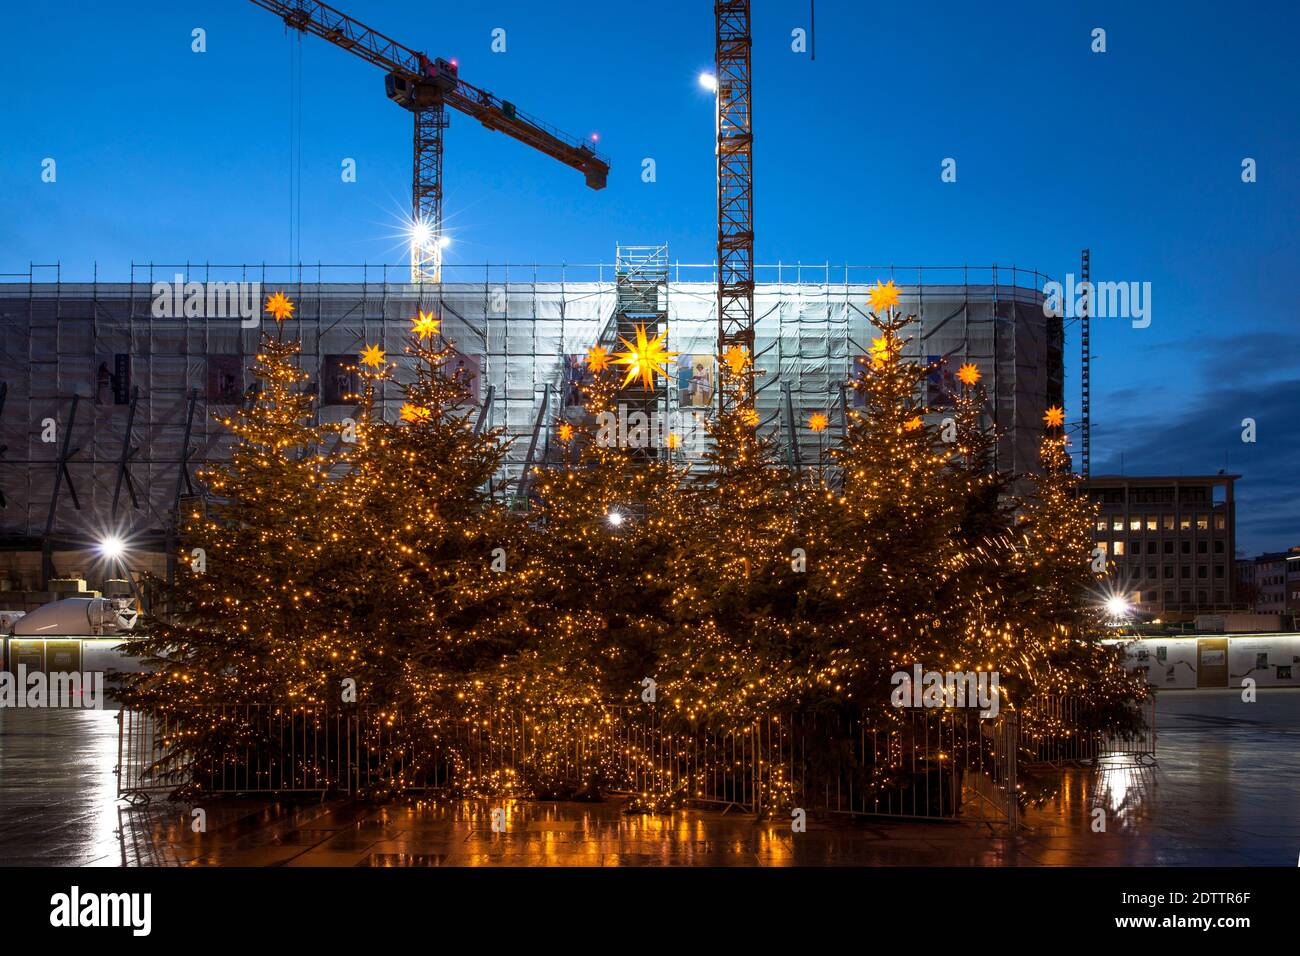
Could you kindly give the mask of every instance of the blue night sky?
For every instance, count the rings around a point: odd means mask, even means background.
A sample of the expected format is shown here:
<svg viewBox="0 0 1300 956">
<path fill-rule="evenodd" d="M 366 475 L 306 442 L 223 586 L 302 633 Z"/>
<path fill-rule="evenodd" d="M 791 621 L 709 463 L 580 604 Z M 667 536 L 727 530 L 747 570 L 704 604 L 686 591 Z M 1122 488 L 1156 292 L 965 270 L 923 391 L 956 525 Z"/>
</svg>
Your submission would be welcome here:
<svg viewBox="0 0 1300 956">
<path fill-rule="evenodd" d="M 1294 321 L 1300 221 L 1300 60 L 1293 52 L 1300 16 L 1292 2 L 817 2 L 815 58 L 790 52 L 791 29 L 808 26 L 809 0 L 755 0 L 755 216 L 759 262 L 1027 265 L 1061 278 L 1091 246 L 1094 278 L 1152 283 L 1152 325 L 1141 330 L 1120 319 L 1094 321 L 1094 471 L 1149 473 L 1239 473 L 1239 548 L 1250 553 L 1300 544 L 1300 333 Z M 410 117 L 384 97 L 382 72 L 315 37 L 287 36 L 280 19 L 248 2 L 76 2 L 9 5 L 0 42 L 3 136 L 0 142 L 0 273 L 26 272 L 28 262 L 62 262 L 64 278 L 125 281 L 131 261 L 283 262 L 289 257 L 291 113 L 301 50 L 301 259 L 306 262 L 401 262 L 397 220 L 409 207 Z M 586 190 L 579 174 L 457 115 L 448 133 L 445 179 L 450 262 L 611 262 L 615 243 L 665 242 L 681 262 L 711 262 L 715 229 L 712 97 L 696 81 L 713 63 L 713 5 L 705 0 L 637 4 L 522 1 L 454 4 L 336 0 L 346 12 L 414 48 L 459 60 L 463 78 L 576 135 L 597 131 L 614 167 L 605 192 Z M 1069 329 L 1067 414 L 1077 414 L 1077 346 Z M 1241 182 L 1242 158 L 1258 160 L 1258 183 Z M 1107 53 L 1090 52 L 1092 28 L 1107 29 Z M 942 158 L 957 159 L 957 183 L 940 182 Z M 342 158 L 357 160 L 358 182 L 340 182 Z M 190 52 L 192 28 L 207 30 L 207 53 Z M 58 183 L 40 181 L 44 157 L 57 159 Z M 1244 417 L 1257 419 L 1258 442 L 1239 440 Z M 494 27 L 506 29 L 507 53 L 489 51 Z M 657 183 L 641 182 L 642 158 L 656 159 Z"/>
</svg>

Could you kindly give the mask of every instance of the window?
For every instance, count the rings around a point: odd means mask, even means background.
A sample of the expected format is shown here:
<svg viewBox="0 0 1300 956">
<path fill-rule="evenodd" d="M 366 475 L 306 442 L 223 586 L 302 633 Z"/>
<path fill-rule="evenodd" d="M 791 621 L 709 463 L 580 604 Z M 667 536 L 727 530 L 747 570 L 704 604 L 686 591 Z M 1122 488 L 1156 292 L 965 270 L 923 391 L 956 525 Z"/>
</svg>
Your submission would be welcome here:
<svg viewBox="0 0 1300 956">
<path fill-rule="evenodd" d="M 1129 553 L 1133 555 L 1141 555 L 1142 551 L 1142 541 L 1139 539 L 1134 539 L 1129 542 Z"/>
<path fill-rule="evenodd" d="M 1122 518 L 1117 517 L 1112 520 L 1112 531 L 1122 531 L 1124 528 L 1124 523 Z"/>
<path fill-rule="evenodd" d="M 1191 520 L 1190 516 L 1182 516 L 1179 520 L 1179 530 L 1189 530 L 1191 526 Z"/>
<path fill-rule="evenodd" d="M 1158 530 L 1158 516 L 1154 515 L 1148 515 L 1146 518 L 1146 531 L 1154 531 Z"/>
<path fill-rule="evenodd" d="M 1100 518 L 1096 520 L 1096 530 L 1102 532 L 1106 531 L 1108 524 L 1106 518 Z"/>
<path fill-rule="evenodd" d="M 1196 517 L 1196 526 L 1198 530 L 1208 530 L 1209 526 L 1209 519 L 1207 514 L 1198 514 Z"/>
<path fill-rule="evenodd" d="M 1158 574 L 1157 566 L 1151 565 L 1147 567 L 1147 579 L 1153 579 L 1157 578 Z"/>
<path fill-rule="evenodd" d="M 1186 555 L 1191 553 L 1191 542 L 1185 539 L 1180 542 L 1181 548 L 1180 546 L 1181 553 Z"/>
<path fill-rule="evenodd" d="M 1163 553 L 1167 555 L 1172 555 L 1174 552 L 1174 543 L 1170 538 L 1163 541 Z"/>
<path fill-rule="evenodd" d="M 1146 593 L 1145 602 L 1151 604 L 1155 603 L 1158 598 L 1157 596 L 1158 592 L 1154 591 L 1144 592 Z"/>
<path fill-rule="evenodd" d="M 1148 541 L 1147 549 L 1147 553 L 1153 555 L 1158 553 L 1159 546 L 1159 542 L 1153 539 Z"/>
<path fill-rule="evenodd" d="M 1096 549 L 1100 550 L 1103 556 L 1107 555 L 1109 543 L 1105 540 L 1096 542 Z"/>
<path fill-rule="evenodd" d="M 1174 566 L 1171 564 L 1164 564 L 1164 571 L 1163 575 L 1165 579 L 1172 579 L 1174 576 Z"/>
<path fill-rule="evenodd" d="M 1216 579 L 1222 579 L 1225 575 L 1224 565 L 1220 564 L 1216 564 L 1214 567 L 1214 575 Z"/>
<path fill-rule="evenodd" d="M 1197 568 L 1197 579 L 1206 579 L 1208 576 L 1208 571 L 1206 565 L 1198 565 Z"/>
<path fill-rule="evenodd" d="M 1203 605 L 1207 603 L 1207 592 L 1203 590 L 1197 590 L 1197 604 Z"/>
<path fill-rule="evenodd" d="M 1208 542 L 1202 539 L 1197 541 L 1197 554 L 1204 554 L 1208 553 Z"/>
<path fill-rule="evenodd" d="M 1142 527 L 1142 520 L 1140 516 L 1138 517 L 1131 517 L 1129 521 L 1129 530 L 1134 531 L 1140 531 Z"/>
<path fill-rule="evenodd" d="M 1214 526 L 1216 530 L 1225 530 L 1226 522 L 1225 516 L 1221 513 L 1217 513 L 1214 517 Z"/>
<path fill-rule="evenodd" d="M 1125 541 L 1113 541 L 1113 548 L 1112 552 L 1114 556 L 1121 556 L 1125 554 Z"/>
<path fill-rule="evenodd" d="M 1166 604 L 1173 604 L 1175 600 L 1175 592 L 1172 590 L 1167 590 L 1164 592 L 1165 596 L 1164 600 Z"/>
<path fill-rule="evenodd" d="M 1164 530 L 1174 530 L 1174 515 L 1170 514 L 1166 514 L 1162 516 L 1162 526 Z"/>
<path fill-rule="evenodd" d="M 1191 574 L 1191 566 L 1185 564 L 1180 566 L 1180 577 L 1184 579 L 1190 578 Z"/>
<path fill-rule="evenodd" d="M 1214 554 L 1224 554 L 1224 543 L 1221 539 L 1214 541 Z"/>
<path fill-rule="evenodd" d="M 1181 603 L 1185 604 L 1189 604 L 1191 600 L 1191 592 L 1187 590 L 1184 590 L 1180 592 L 1181 594 Z"/>
</svg>

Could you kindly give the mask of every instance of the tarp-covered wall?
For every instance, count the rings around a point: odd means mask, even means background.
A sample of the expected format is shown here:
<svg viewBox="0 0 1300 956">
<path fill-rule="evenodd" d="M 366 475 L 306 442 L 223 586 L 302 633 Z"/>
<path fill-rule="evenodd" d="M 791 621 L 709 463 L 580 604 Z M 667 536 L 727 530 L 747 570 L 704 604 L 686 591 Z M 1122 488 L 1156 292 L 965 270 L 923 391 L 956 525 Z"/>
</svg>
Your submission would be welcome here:
<svg viewBox="0 0 1300 956">
<path fill-rule="evenodd" d="M 165 524 L 174 498 L 190 389 L 197 391 L 190 442 L 195 465 L 222 457 L 231 437 L 217 420 L 251 381 L 246 369 L 257 347 L 259 327 L 243 328 L 238 318 L 155 318 L 150 284 L 0 284 L 0 379 L 7 387 L 0 424 L 1 533 L 36 536 L 43 532 L 73 396 L 79 395 L 68 467 L 81 509 L 62 488 L 53 530 L 80 535 L 113 526 L 155 531 Z M 329 356 L 354 361 L 363 345 L 378 344 L 399 360 L 417 307 L 440 309 L 444 333 L 480 372 L 479 397 L 494 389 L 488 422 L 518 437 L 509 454 L 507 477 L 518 476 L 543 396 L 552 390 L 538 452 L 544 451 L 557 416 L 564 414 L 565 355 L 583 355 L 607 327 L 616 302 L 613 282 L 514 282 L 444 285 L 439 295 L 396 284 L 299 284 L 283 287 L 297 307 L 283 334 L 302 337 L 302 362 L 323 399 L 340 375 Z M 999 467 L 1016 471 L 1034 470 L 1044 408 L 1062 402 L 1063 378 L 1060 321 L 1044 317 L 1039 290 L 998 285 L 904 285 L 902 308 L 917 317 L 906 352 L 925 361 L 943 361 L 926 384 L 928 401 L 940 405 L 958 365 L 971 361 L 981 369 L 989 397 L 988 420 L 1000 432 Z M 840 391 L 874 336 L 867 317 L 867 283 L 814 284 L 760 283 L 755 294 L 758 406 L 762 427 L 787 436 L 782 385 L 790 388 L 802 463 L 813 464 L 839 430 Z M 668 286 L 669 348 L 688 356 L 711 356 L 716 338 L 714 286 L 706 282 L 673 282 Z M 674 455 L 689 462 L 703 449 L 703 411 L 690 408 L 687 368 L 668 387 L 670 426 L 683 440 Z M 124 483 L 116 522 L 109 518 L 125 440 L 141 503 L 133 510 Z M 819 436 L 805 427 L 810 413 L 829 412 L 831 429 Z M 343 419 L 351 406 L 325 403 L 319 412 L 326 421 Z M 130 435 L 125 437 L 130 393 L 137 386 L 140 394 Z M 398 392 L 390 386 L 383 397 L 389 414 L 396 414 Z M 50 419 L 57 424 L 54 441 L 47 441 Z"/>
</svg>

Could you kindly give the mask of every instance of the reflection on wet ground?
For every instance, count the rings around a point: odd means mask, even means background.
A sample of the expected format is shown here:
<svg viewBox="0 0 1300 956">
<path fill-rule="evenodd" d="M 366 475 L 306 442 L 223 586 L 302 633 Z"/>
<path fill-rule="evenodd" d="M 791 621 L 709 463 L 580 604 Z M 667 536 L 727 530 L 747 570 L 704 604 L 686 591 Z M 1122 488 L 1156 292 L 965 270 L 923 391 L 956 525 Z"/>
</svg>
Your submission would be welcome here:
<svg viewBox="0 0 1300 956">
<path fill-rule="evenodd" d="M 1264 690 L 1254 704 L 1244 704 L 1236 692 L 1163 692 L 1159 704 L 1158 768 L 1136 768 L 1129 762 L 1066 770 L 1048 777 L 1055 793 L 1023 815 L 1028 828 L 1017 838 L 972 824 L 810 819 L 807 833 L 792 833 L 786 820 L 756 821 L 741 813 L 685 810 L 663 815 L 624 814 L 620 803 L 505 802 L 506 832 L 494 832 L 487 802 L 408 800 L 385 804 L 210 801 L 205 834 L 191 832 L 191 806 L 163 801 L 132 810 L 117 800 L 113 772 L 118 737 L 112 712 L 0 710 L 0 865 L 212 865 L 369 866 L 626 865 L 1295 865 L 1300 839 L 1300 691 Z"/>
</svg>

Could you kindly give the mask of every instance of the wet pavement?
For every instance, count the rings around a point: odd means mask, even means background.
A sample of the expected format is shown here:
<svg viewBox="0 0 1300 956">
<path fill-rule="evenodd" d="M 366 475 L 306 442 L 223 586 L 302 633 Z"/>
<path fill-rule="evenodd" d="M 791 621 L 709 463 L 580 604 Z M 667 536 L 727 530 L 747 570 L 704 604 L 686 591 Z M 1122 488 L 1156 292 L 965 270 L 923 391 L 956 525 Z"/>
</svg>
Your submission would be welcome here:
<svg viewBox="0 0 1300 956">
<path fill-rule="evenodd" d="M 1158 708 L 1158 767 L 1140 770 L 1131 764 L 1052 772 L 1056 795 L 1025 813 L 1026 829 L 1014 840 L 1005 830 L 972 823 L 923 823 L 888 820 L 809 820 L 807 833 L 791 833 L 788 821 L 757 821 L 743 813 L 684 810 L 661 815 L 623 813 L 621 803 L 488 802 L 403 800 L 381 805 L 346 802 L 209 801 L 204 834 L 191 831 L 191 806 L 156 800 L 145 808 L 129 808 L 115 796 L 116 724 L 111 711 L 0 711 L 0 865 L 496 866 L 501 865 L 652 866 L 693 865 L 1256 865 L 1295 866 L 1300 848 L 1300 691 L 1262 689 L 1257 703 L 1246 704 L 1232 691 L 1162 692 Z M 491 810 L 505 809 L 505 832 L 493 832 Z"/>
</svg>

